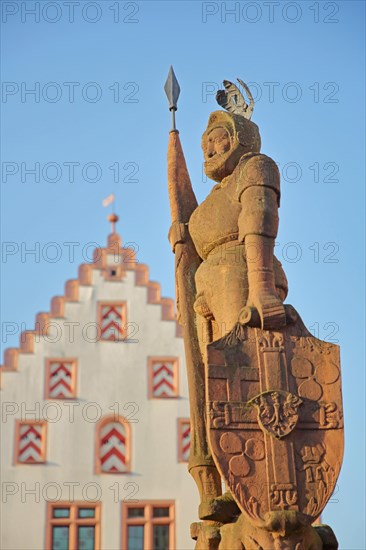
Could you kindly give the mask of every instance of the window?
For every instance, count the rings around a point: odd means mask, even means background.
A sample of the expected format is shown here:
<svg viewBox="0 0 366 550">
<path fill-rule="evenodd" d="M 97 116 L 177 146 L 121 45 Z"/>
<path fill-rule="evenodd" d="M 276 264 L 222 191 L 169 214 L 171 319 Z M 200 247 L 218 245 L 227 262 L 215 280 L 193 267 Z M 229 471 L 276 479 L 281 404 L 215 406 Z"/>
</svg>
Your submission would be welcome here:
<svg viewBox="0 0 366 550">
<path fill-rule="evenodd" d="M 100 503 L 86 503 L 82 502 L 74 503 L 57 502 L 57 503 L 48 503 L 47 539 L 46 546 L 47 550 L 99 550 L 100 546 Z"/>
<path fill-rule="evenodd" d="M 119 341 L 124 340 L 127 336 L 127 323 L 126 302 L 108 302 L 106 303 L 99 303 L 98 310 L 98 322 L 100 334 L 100 339 L 103 341 Z"/>
<path fill-rule="evenodd" d="M 46 449 L 47 423 L 44 421 L 21 421 L 17 420 L 15 430 L 15 449 L 14 460 L 15 464 L 38 464 L 46 462 Z"/>
<path fill-rule="evenodd" d="M 188 462 L 189 458 L 190 444 L 190 419 L 179 418 L 178 421 L 178 462 Z"/>
<path fill-rule="evenodd" d="M 68 359 L 64 358 L 56 359 L 46 359 L 46 373 L 45 396 L 46 399 L 74 399 L 76 396 L 77 364 L 76 359 Z"/>
<path fill-rule="evenodd" d="M 115 474 L 130 472 L 130 424 L 122 417 L 117 417 L 113 414 L 102 419 L 97 425 L 96 444 L 96 473 L 110 473 Z"/>
<path fill-rule="evenodd" d="M 178 359 L 173 357 L 152 357 L 148 359 L 149 398 L 173 398 L 178 397 L 179 393 L 178 388 Z"/>
<path fill-rule="evenodd" d="M 122 503 L 122 550 L 173 550 L 175 547 L 175 510 L 173 501 L 141 501 L 135 504 L 127 503 Z"/>
<path fill-rule="evenodd" d="M 125 274 L 123 266 L 123 256 L 119 253 L 117 248 L 114 254 L 107 254 L 106 259 L 106 267 L 104 270 L 104 278 L 109 281 L 117 280 L 121 280 Z"/>
</svg>

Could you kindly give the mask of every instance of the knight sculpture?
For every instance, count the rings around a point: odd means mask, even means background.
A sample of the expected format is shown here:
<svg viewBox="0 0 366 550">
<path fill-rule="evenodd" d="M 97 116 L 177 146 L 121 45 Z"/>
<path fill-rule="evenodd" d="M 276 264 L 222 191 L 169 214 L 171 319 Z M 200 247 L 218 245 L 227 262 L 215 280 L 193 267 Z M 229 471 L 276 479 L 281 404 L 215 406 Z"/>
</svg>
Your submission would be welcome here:
<svg viewBox="0 0 366 550">
<path fill-rule="evenodd" d="M 168 152 L 168 183 L 172 222 L 169 237 L 176 263 L 177 308 L 184 339 L 190 400 L 191 444 L 188 467 L 200 494 L 199 521 L 191 526 L 191 534 L 196 541 L 196 549 L 243 550 L 309 550 L 334 549 L 338 547 L 333 531 L 327 525 L 312 526 L 332 494 L 341 465 L 343 446 L 343 427 L 339 351 L 338 347 L 314 338 L 292 306 L 284 303 L 288 290 L 287 279 L 280 263 L 274 255 L 280 200 L 280 177 L 276 162 L 260 152 L 261 144 L 259 129 L 251 120 L 254 104 L 250 90 L 242 80 L 237 80 L 249 99 L 249 105 L 236 84 L 224 80 L 224 89 L 217 92 L 216 100 L 223 109 L 212 113 L 202 139 L 205 175 L 216 183 L 206 199 L 198 206 L 192 187 L 175 123 L 179 87 L 172 67 L 165 87 L 173 117 Z M 227 487 L 222 495 L 222 479 Z"/>
</svg>

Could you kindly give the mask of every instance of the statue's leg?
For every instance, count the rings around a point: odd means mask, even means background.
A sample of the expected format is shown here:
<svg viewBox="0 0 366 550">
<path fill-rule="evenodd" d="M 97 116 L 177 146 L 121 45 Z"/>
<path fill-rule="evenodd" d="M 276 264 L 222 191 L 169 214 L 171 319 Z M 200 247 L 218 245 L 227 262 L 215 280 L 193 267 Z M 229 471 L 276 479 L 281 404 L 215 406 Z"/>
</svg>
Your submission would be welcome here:
<svg viewBox="0 0 366 550">
<path fill-rule="evenodd" d="M 190 464 L 190 472 L 196 483 L 200 493 L 201 500 L 199 510 L 199 515 L 200 519 L 224 522 L 230 521 L 240 513 L 239 509 L 230 492 L 227 492 L 221 496 L 222 488 L 221 477 L 215 466 L 207 436 L 206 425 L 206 408 L 204 405 L 196 427 L 200 439 L 204 437 L 205 445 L 202 444 L 202 439 L 199 440 L 199 445 L 195 452 L 191 456 L 192 463 L 200 458 L 200 465 L 196 466 Z M 204 360 L 204 365 L 207 365 L 207 346 L 212 340 L 213 334 L 212 319 L 212 315 L 203 294 L 199 294 L 195 304 L 195 308 L 197 315 L 197 330 L 202 356 Z"/>
<path fill-rule="evenodd" d="M 196 483 L 200 496 L 200 504 L 199 515 L 202 520 L 207 514 L 207 506 L 222 493 L 221 478 L 214 463 L 207 436 L 206 423 L 205 377 L 203 368 L 196 370 L 195 374 L 196 378 L 195 383 L 195 395 L 190 395 L 191 421 L 191 440 L 189 464 L 189 471 Z M 205 349 L 211 338 L 211 322 L 197 312 L 197 329 L 201 351 L 205 354 Z"/>
<path fill-rule="evenodd" d="M 196 281 L 197 297 L 195 302 L 196 326 L 200 349 L 204 366 L 207 362 L 207 345 L 229 331 L 237 320 L 237 313 L 246 302 L 247 296 L 246 274 L 242 275 L 242 267 L 234 266 L 216 265 L 209 262 L 203 262 L 196 272 Z M 196 369 L 195 374 L 194 394 L 190 396 L 191 418 L 191 445 L 189 465 L 190 473 L 195 480 L 199 490 L 201 499 L 200 515 L 201 519 L 210 515 L 208 503 L 222 494 L 221 478 L 216 469 L 207 437 L 206 420 L 205 367 Z M 226 508 L 230 497 L 226 494 L 224 499 Z M 229 296 L 227 289 L 234 288 L 233 294 Z M 228 281 L 234 276 L 235 281 Z M 215 308 L 216 315 L 212 314 Z"/>
</svg>

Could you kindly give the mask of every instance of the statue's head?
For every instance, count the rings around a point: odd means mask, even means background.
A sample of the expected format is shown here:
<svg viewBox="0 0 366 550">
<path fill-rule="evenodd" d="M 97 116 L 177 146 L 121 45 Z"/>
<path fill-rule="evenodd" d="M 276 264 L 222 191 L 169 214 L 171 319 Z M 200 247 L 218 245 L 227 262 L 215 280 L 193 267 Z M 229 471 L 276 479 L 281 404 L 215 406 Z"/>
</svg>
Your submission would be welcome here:
<svg viewBox="0 0 366 550">
<path fill-rule="evenodd" d="M 254 106 L 254 101 L 249 89 L 239 78 L 239 82 L 246 91 L 250 101 L 249 106 L 237 86 L 228 81 L 224 81 L 225 90 L 219 90 L 216 96 L 217 102 L 229 112 L 216 111 L 211 114 L 208 123 L 207 128 L 202 137 L 202 147 L 205 161 L 204 166 L 205 174 L 211 179 L 218 182 L 232 173 L 243 155 L 250 152 L 259 152 L 261 143 L 258 126 L 250 121 Z"/>
<path fill-rule="evenodd" d="M 229 113 L 222 111 L 215 111 L 210 116 L 208 123 L 207 128 L 202 137 L 202 147 L 205 161 L 204 166 L 205 175 L 213 180 L 219 182 L 224 178 L 232 173 L 243 155 L 249 152 L 259 152 L 261 144 L 259 130 L 257 125 L 242 116 Z"/>
</svg>

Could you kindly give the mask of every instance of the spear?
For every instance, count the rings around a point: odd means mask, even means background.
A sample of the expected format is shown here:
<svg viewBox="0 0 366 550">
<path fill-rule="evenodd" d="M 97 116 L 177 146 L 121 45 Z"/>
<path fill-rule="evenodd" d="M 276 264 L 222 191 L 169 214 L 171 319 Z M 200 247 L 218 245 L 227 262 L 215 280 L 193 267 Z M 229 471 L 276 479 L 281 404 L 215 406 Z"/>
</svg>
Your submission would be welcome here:
<svg viewBox="0 0 366 550">
<path fill-rule="evenodd" d="M 178 314 L 183 333 L 190 402 L 191 430 L 191 436 L 189 470 L 200 463 L 200 459 L 206 458 L 211 454 L 208 447 L 205 422 L 202 417 L 205 406 L 205 388 L 203 359 L 200 350 L 194 308 L 194 303 L 196 296 L 195 273 L 201 262 L 188 230 L 188 222 L 191 215 L 197 206 L 197 200 L 193 191 L 175 121 L 175 113 L 180 92 L 180 88 L 172 67 L 171 67 L 164 87 L 172 114 L 173 126 L 169 136 L 168 155 L 168 187 L 172 225 L 169 232 L 169 240 L 175 255 L 175 270 Z"/>
</svg>

